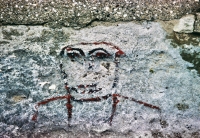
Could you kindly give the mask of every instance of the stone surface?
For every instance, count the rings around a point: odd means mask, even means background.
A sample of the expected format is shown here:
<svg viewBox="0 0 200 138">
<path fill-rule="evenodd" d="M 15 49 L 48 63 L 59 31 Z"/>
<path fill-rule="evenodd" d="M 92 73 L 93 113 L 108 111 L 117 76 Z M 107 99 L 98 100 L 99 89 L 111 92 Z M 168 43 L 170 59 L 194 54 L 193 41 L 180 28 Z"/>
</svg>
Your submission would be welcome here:
<svg viewBox="0 0 200 138">
<path fill-rule="evenodd" d="M 172 41 L 178 44 L 179 45 L 186 44 L 190 45 L 189 44 L 196 46 L 200 46 L 200 36 L 197 34 L 191 33 L 193 34 L 179 33 L 175 33 L 172 35 L 173 39 Z"/>
<path fill-rule="evenodd" d="M 181 33 L 193 33 L 194 29 L 195 16 L 190 14 L 191 15 L 187 15 L 181 18 L 178 23 L 174 26 L 173 30 L 176 32 Z"/>
<path fill-rule="evenodd" d="M 52 0 L 0 0 L 0 24 L 21 24 L 28 25 L 26 24 L 35 25 L 47 25 L 52 27 L 67 26 L 72 26 L 76 28 L 84 27 L 88 25 L 94 21 L 106 21 L 111 22 L 122 21 L 145 20 L 169 20 L 181 18 L 184 14 L 195 13 L 195 11 L 199 10 L 199 1 L 189 0 L 149 0 L 151 1 L 145 0 L 111 0 L 107 1 L 103 0 L 82 0 L 74 1 L 64 0 L 60 1 Z"/>
<path fill-rule="evenodd" d="M 173 35 L 174 31 L 173 32 L 173 28 L 177 23 L 178 25 L 179 20 L 177 18 L 176 20 L 164 21 L 158 21 L 161 23 L 162 27 L 167 33 L 167 35 Z"/>
<path fill-rule="evenodd" d="M 200 13 L 196 13 L 196 18 L 194 26 L 194 32 L 200 33 Z"/>
<path fill-rule="evenodd" d="M 169 40 L 166 39 L 166 33 L 158 22 L 146 22 L 136 23 L 131 22 L 127 23 L 116 23 L 75 30 L 63 27 L 59 28 L 51 28 L 43 26 L 1 26 L 0 33 L 0 74 L 0 137 L 65 137 L 70 135 L 72 137 L 115 137 L 119 136 L 124 137 L 190 137 L 194 136 L 199 137 L 200 125 L 200 118 L 199 114 L 200 106 L 200 79 L 199 75 L 195 69 L 187 69 L 194 67 L 191 63 L 184 61 L 180 55 L 180 49 L 172 47 Z M 71 127 L 68 127 L 68 118 L 66 106 L 66 100 L 57 100 L 49 103 L 38 108 L 38 118 L 36 122 L 32 120 L 32 116 L 36 111 L 35 107 L 37 103 L 48 98 L 66 95 L 66 91 L 64 87 L 65 80 L 63 78 L 59 67 L 60 63 L 68 63 L 69 68 L 65 68 L 65 72 L 72 70 L 67 75 L 76 74 L 80 74 L 89 68 L 79 68 L 79 65 L 89 65 L 87 64 L 79 64 L 84 61 L 75 58 L 73 63 L 70 58 L 61 59 L 59 53 L 64 46 L 71 45 L 79 43 L 81 49 L 86 47 L 83 42 L 101 42 L 103 41 L 115 44 L 125 52 L 126 56 L 119 58 L 118 78 L 118 83 L 115 89 L 89 94 L 71 93 L 76 98 L 85 98 L 101 96 L 115 92 L 125 96 L 131 97 L 160 107 L 161 112 L 134 102 L 120 98 L 113 120 L 112 126 L 107 125 L 112 111 L 112 98 L 98 102 L 81 103 L 74 101 L 72 103 L 73 107 L 71 123 Z M 99 67 L 94 64 L 97 69 L 99 68 L 104 71 L 110 68 L 109 74 L 103 74 L 106 76 L 112 73 L 114 67 L 110 64 L 101 64 Z M 199 53 L 200 47 L 193 48 L 192 45 L 184 45 L 188 48 L 187 53 Z M 104 79 L 101 76 L 101 72 L 97 72 L 95 76 Z M 98 84 L 107 89 L 108 85 L 103 86 L 104 80 Z M 91 43 L 91 47 L 97 47 L 96 43 Z M 88 73 L 94 82 L 96 78 Z M 73 78 L 79 82 L 82 80 L 79 78 Z M 103 59 L 107 62 L 113 58 Z M 100 63 L 101 58 L 95 63 Z M 82 79 L 86 76 L 83 73 Z M 109 77 L 111 82 L 113 77 Z"/>
</svg>

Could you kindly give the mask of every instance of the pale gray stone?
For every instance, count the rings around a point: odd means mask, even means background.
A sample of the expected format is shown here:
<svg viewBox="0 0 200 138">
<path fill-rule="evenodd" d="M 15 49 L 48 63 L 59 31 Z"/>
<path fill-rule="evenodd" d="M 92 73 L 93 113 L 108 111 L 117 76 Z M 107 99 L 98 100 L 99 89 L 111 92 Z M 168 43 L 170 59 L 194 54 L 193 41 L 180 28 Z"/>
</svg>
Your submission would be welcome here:
<svg viewBox="0 0 200 138">
<path fill-rule="evenodd" d="M 200 91 L 199 87 L 200 81 L 199 75 L 191 63 L 184 61 L 180 54 L 180 50 L 171 46 L 170 41 L 166 40 L 166 32 L 163 30 L 158 22 L 148 22 L 138 23 L 128 22 L 130 23 L 103 24 L 93 27 L 76 30 L 67 27 L 55 28 L 55 29 L 43 26 L 0 26 L 0 61 L 0 137 L 82 137 L 162 137 L 166 136 L 177 137 L 199 137 L 199 111 Z M 64 67 L 69 67 L 64 70 L 67 75 L 67 79 L 77 74 L 81 75 L 68 80 L 70 86 L 85 83 L 91 80 L 95 82 L 101 77 L 96 89 L 102 88 L 102 91 L 90 94 L 88 93 L 82 94 L 75 91 L 70 92 L 75 99 L 100 97 L 109 94 L 113 92 L 152 104 L 161 108 L 161 112 L 126 99 L 122 97 L 118 98 L 119 102 L 111 126 L 108 121 L 112 111 L 112 97 L 98 102 L 82 102 L 72 101 L 73 108 L 71 122 L 71 127 L 68 127 L 68 114 L 66 106 L 66 100 L 56 100 L 42 106 L 38 106 L 38 117 L 37 121 L 31 120 L 34 114 L 37 110 L 37 104 L 46 99 L 66 95 L 67 93 L 64 87 L 65 81 L 59 68 L 61 61 Z M 101 69 L 97 73 L 93 74 L 81 65 L 87 65 L 85 61 L 78 58 L 72 63 L 69 57 L 61 58 L 59 54 L 62 48 L 68 45 L 89 51 L 90 46 L 80 44 L 89 43 L 94 43 L 90 45 L 98 48 L 97 42 L 103 41 L 114 44 L 124 51 L 127 55 L 118 59 L 119 63 L 119 67 L 116 73 L 119 79 L 116 89 L 110 89 L 110 85 L 105 84 L 105 77 L 114 72 L 113 62 L 110 62 L 114 58 L 97 59 L 95 67 Z M 190 53 L 198 58 L 193 60 L 196 65 L 199 65 L 198 55 L 200 48 L 196 46 L 186 45 L 188 49 L 184 51 L 185 58 L 190 57 Z M 112 52 L 113 50 L 102 43 L 102 47 Z M 54 85 L 56 86 L 54 91 L 50 87 Z M 108 73 L 101 74 L 109 68 Z M 112 76 L 106 81 L 112 81 Z M 87 54 L 85 60 L 90 59 Z M 84 71 L 88 72 L 86 77 Z"/>
<path fill-rule="evenodd" d="M 176 32 L 183 33 L 191 33 L 195 30 L 194 29 L 195 16 L 190 14 L 191 15 L 187 15 L 181 18 L 178 23 L 174 26 L 173 30 Z"/>
<path fill-rule="evenodd" d="M 200 33 L 200 13 L 196 13 L 196 20 L 194 26 L 194 32 Z"/>
</svg>

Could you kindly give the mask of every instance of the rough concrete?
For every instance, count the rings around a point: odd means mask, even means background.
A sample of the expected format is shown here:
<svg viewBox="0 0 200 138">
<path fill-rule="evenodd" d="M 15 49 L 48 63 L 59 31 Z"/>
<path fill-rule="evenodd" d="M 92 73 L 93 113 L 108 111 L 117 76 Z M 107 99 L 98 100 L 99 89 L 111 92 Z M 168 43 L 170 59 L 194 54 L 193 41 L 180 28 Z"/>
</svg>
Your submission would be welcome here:
<svg viewBox="0 0 200 138">
<path fill-rule="evenodd" d="M 39 25 L 48 25 L 52 27 L 67 26 L 78 27 L 76 28 L 85 27 L 93 21 L 106 21 L 110 22 L 123 21 L 144 20 L 148 20 L 150 21 L 159 19 L 162 20 L 167 20 L 178 19 L 187 14 L 194 13 L 199 10 L 199 0 L 136 0 L 113 0 L 109 1 L 103 0 L 76 0 L 71 1 L 65 0 L 60 1 L 54 0 L 0 0 L 0 24 L 10 24 Z"/>
</svg>

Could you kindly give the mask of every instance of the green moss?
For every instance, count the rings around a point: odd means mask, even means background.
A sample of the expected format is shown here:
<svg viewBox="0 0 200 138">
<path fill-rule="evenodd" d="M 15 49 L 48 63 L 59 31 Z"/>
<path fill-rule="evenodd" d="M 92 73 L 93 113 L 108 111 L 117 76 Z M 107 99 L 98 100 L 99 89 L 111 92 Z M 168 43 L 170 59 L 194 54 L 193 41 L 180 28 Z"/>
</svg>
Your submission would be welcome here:
<svg viewBox="0 0 200 138">
<path fill-rule="evenodd" d="M 188 45 L 193 45 L 194 47 L 199 46 L 200 38 L 200 34 L 198 33 L 187 34 L 181 33 L 174 33 L 173 35 L 166 37 L 169 39 L 171 39 L 171 45 L 176 48 L 176 47 L 180 47 L 182 49 L 181 53 L 182 59 L 193 64 L 195 66 L 193 67 L 189 67 L 189 69 L 193 69 L 197 70 L 198 74 L 200 74 L 200 52 L 197 52 L 195 51 L 191 53 L 191 51 L 190 53 L 188 48 L 187 50 L 184 46 L 185 44 Z"/>
<path fill-rule="evenodd" d="M 195 52 L 191 53 L 187 53 L 187 50 L 183 50 L 181 54 L 181 55 L 184 60 L 189 62 L 193 64 L 194 66 L 193 67 L 189 67 L 189 69 L 193 69 L 197 70 L 198 74 L 200 74 L 200 52 L 193 51 Z"/>
<path fill-rule="evenodd" d="M 154 70 L 152 68 L 148 71 L 151 73 L 154 73 Z"/>
<path fill-rule="evenodd" d="M 185 44 L 190 45 L 190 44 L 196 46 L 194 45 L 199 45 L 200 39 L 200 34 L 198 33 L 185 34 L 183 33 L 175 33 L 175 32 L 171 35 L 166 37 L 172 40 L 171 43 L 173 47 L 179 47 L 177 46 L 181 47 Z"/>
</svg>

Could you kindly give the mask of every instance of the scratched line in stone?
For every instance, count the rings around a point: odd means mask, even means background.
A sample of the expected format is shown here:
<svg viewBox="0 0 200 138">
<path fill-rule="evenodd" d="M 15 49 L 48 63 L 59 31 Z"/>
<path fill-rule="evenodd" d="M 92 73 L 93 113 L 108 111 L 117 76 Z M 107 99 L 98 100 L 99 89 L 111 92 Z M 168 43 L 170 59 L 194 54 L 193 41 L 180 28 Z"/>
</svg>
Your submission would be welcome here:
<svg viewBox="0 0 200 138">
<path fill-rule="evenodd" d="M 60 66 L 60 70 L 64 80 L 65 87 L 67 94 L 63 96 L 59 96 L 45 99 L 37 103 L 35 107 L 36 111 L 32 118 L 33 121 L 37 121 L 37 117 L 39 113 L 38 110 L 39 106 L 44 105 L 52 101 L 65 99 L 67 101 L 66 106 L 68 113 L 68 126 L 70 126 L 70 121 L 72 117 L 72 107 L 73 109 L 72 101 L 77 102 L 98 102 L 107 99 L 111 97 L 112 99 L 112 110 L 111 115 L 109 119 L 109 125 L 112 125 L 112 121 L 117 108 L 118 101 L 120 103 L 119 97 L 141 104 L 147 107 L 161 111 L 160 107 L 142 101 L 131 97 L 124 96 L 120 94 L 116 93 L 115 89 L 117 85 L 119 77 L 118 74 L 120 59 L 118 59 L 126 55 L 117 45 L 116 47 L 113 43 L 104 42 L 83 43 L 85 42 L 71 45 L 65 47 L 61 49 L 60 55 L 62 58 L 66 58 L 74 64 L 74 62 L 77 62 L 77 66 L 73 69 L 74 73 L 78 66 L 82 66 L 84 69 L 84 75 L 78 77 L 84 79 L 85 84 L 70 85 L 70 75 L 71 71 L 65 70 L 68 66 L 63 66 L 64 64 L 68 64 L 61 60 Z M 101 92 L 102 91 L 106 91 L 107 95 L 88 98 L 82 98 L 78 99 L 72 94 L 75 92 L 80 94 Z M 115 64 L 112 73 L 114 74 L 107 75 L 106 80 L 101 80 L 101 78 L 105 78 L 102 67 L 104 67 L 105 74 L 110 72 L 109 68 L 111 64 Z M 92 82 L 88 82 L 84 78 L 89 75 L 94 77 L 96 73 L 100 79 L 96 80 L 93 77 Z M 108 53 L 106 49 L 104 49 L 105 46 L 111 50 L 111 51 L 116 50 L 112 53 Z M 105 89 L 104 85 L 111 86 L 110 89 Z M 84 53 L 85 49 L 91 49 L 88 53 Z M 113 80 L 110 79 L 110 75 L 115 75 Z M 99 81 L 103 81 L 103 85 L 98 86 L 101 82 Z M 82 46 L 80 45 L 84 45 L 80 48 L 76 48 Z M 82 92 L 79 90 L 82 89 Z M 100 62 L 105 61 L 107 62 Z"/>
</svg>

